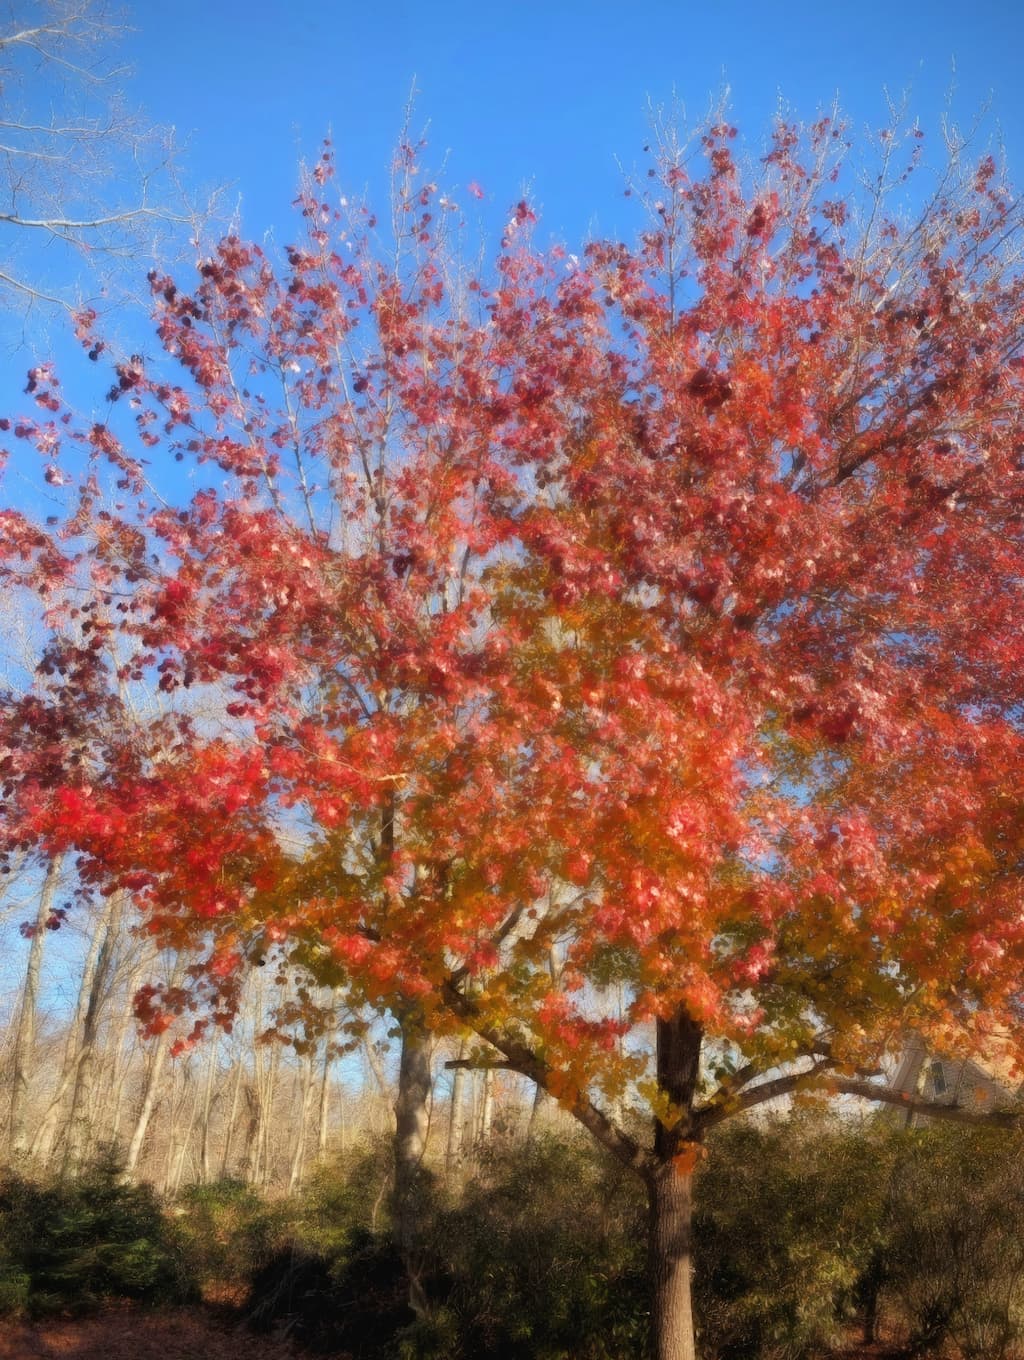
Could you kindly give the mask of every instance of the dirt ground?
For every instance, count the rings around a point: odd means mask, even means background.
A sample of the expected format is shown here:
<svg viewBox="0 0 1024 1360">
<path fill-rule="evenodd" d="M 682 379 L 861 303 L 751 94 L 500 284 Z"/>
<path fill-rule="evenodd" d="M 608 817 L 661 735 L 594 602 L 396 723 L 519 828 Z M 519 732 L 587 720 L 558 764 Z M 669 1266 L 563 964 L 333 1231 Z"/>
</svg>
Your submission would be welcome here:
<svg viewBox="0 0 1024 1360">
<path fill-rule="evenodd" d="M 255 1335 L 224 1313 L 200 1307 L 184 1307 L 153 1311 L 125 1307 L 82 1319 L 32 1324 L 0 1324 L 0 1360 L 205 1360 L 298 1360 L 302 1353 L 288 1342 Z"/>
<path fill-rule="evenodd" d="M 259 1336 L 239 1324 L 229 1310 L 198 1306 L 149 1311 L 125 1306 L 89 1318 L 37 1324 L 0 1324 L 0 1360 L 258 1360 L 309 1360 L 309 1354 L 283 1340 Z M 896 1352 L 884 1346 L 864 1348 L 851 1341 L 850 1347 L 837 1353 L 833 1360 L 889 1360 Z"/>
</svg>

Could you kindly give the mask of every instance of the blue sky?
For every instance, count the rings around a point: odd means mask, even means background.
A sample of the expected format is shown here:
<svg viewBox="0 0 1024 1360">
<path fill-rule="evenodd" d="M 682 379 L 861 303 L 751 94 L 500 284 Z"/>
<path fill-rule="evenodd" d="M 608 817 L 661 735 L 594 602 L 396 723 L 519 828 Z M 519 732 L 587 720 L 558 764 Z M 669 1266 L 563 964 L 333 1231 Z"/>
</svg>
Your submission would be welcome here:
<svg viewBox="0 0 1024 1360">
<path fill-rule="evenodd" d="M 414 76 L 419 90 L 417 121 L 429 121 L 433 165 L 448 151 L 452 184 L 478 180 L 499 212 L 530 184 L 549 234 L 572 243 L 589 230 L 629 231 L 614 158 L 633 164 L 645 141 L 647 101 L 666 102 L 676 93 L 694 117 L 726 83 L 732 91 L 734 120 L 756 145 L 782 98 L 798 116 L 809 117 L 837 96 L 857 126 L 884 124 L 886 87 L 898 98 L 903 92 L 929 132 L 936 131 L 950 86 L 955 84 L 954 113 L 965 124 L 991 99 L 988 132 L 1001 128 L 1011 162 L 1024 178 L 1024 102 L 1017 91 L 1024 11 L 1021 0 L 888 0 L 855 4 L 788 0 L 769 6 L 746 0 L 639 0 L 629 7 L 618 0 L 525 0 L 505 5 L 448 0 L 430 5 L 401 0 L 382 5 L 342 2 L 297 6 L 240 0 L 137 0 L 128 10 L 136 31 L 127 46 L 136 74 L 135 91 L 154 119 L 175 124 L 191 141 L 186 166 L 197 181 L 229 183 L 242 204 L 244 229 L 256 237 L 274 223 L 283 231 L 300 154 L 312 152 L 328 127 L 333 129 L 343 185 L 384 197 L 388 158 Z"/>
</svg>

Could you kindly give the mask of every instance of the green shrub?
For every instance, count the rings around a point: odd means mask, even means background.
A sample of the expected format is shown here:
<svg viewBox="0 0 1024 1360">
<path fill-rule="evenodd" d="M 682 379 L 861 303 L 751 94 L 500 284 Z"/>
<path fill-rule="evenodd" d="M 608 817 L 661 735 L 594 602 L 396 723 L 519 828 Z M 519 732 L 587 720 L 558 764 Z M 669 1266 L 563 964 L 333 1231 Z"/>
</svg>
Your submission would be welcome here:
<svg viewBox="0 0 1024 1360">
<path fill-rule="evenodd" d="M 237 1180 L 226 1179 L 214 1183 L 189 1187 L 178 1196 L 175 1205 L 176 1229 L 190 1267 L 201 1281 L 205 1290 L 215 1292 L 219 1288 L 237 1289 L 247 1287 L 252 1279 L 271 1259 L 288 1233 L 292 1215 L 291 1207 L 286 1204 L 270 1205 L 257 1191 Z"/>
<path fill-rule="evenodd" d="M 354 1240 L 362 1246 L 367 1235 L 386 1234 L 390 1229 L 390 1195 L 393 1171 L 391 1139 L 381 1138 L 368 1145 L 338 1155 L 314 1171 L 291 1208 L 291 1220 L 295 1239 L 305 1249 L 334 1261 L 342 1260 L 352 1253 Z M 429 1218 L 431 1207 L 429 1201 L 424 1207 Z"/>
<path fill-rule="evenodd" d="M 855 1313 L 860 1281 L 871 1260 L 884 1180 L 879 1174 L 876 1140 L 866 1132 L 819 1116 L 796 1116 L 764 1124 L 740 1123 L 725 1127 L 713 1141 L 707 1164 L 697 1178 L 695 1225 L 695 1307 L 705 1353 L 726 1360 L 800 1360 L 823 1352 L 840 1340 L 840 1324 Z"/>
<path fill-rule="evenodd" d="M 456 1318 L 460 1350 L 434 1350 L 430 1355 L 500 1356 L 515 1360 L 617 1360 L 641 1353 L 647 1332 L 645 1276 L 646 1222 L 642 1186 L 630 1175 L 587 1142 L 547 1137 L 523 1146 L 497 1147 L 465 1189 L 458 1204 L 439 1215 L 431 1236 L 436 1261 L 449 1277 L 445 1313 Z"/>
<path fill-rule="evenodd" d="M 74 1182 L 38 1182 L 8 1171 L 0 1182 L 0 1238 L 5 1246 L 0 1265 L 0 1305 L 5 1311 L 38 1315 L 59 1311 L 79 1312 L 116 1299 L 131 1299 L 151 1304 L 185 1300 L 195 1296 L 195 1280 L 185 1264 L 180 1245 L 150 1187 L 123 1184 L 118 1164 L 109 1158 L 99 1161 Z"/>
<path fill-rule="evenodd" d="M 950 1348 L 966 1360 L 1002 1360 L 1024 1337 L 1024 1139 L 1002 1131 L 935 1125 L 905 1133 L 898 1143 L 892 1165 L 888 1209 L 888 1237 L 882 1259 L 883 1289 L 902 1314 L 908 1328 L 907 1349 L 911 1354 L 931 1355 Z"/>
</svg>

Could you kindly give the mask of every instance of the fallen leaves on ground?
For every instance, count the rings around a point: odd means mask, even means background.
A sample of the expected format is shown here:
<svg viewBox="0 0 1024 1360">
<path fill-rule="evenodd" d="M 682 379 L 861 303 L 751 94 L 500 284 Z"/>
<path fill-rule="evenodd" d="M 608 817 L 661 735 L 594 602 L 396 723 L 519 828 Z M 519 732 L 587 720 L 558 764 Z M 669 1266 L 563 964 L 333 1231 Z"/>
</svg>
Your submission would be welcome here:
<svg viewBox="0 0 1024 1360">
<path fill-rule="evenodd" d="M 87 1318 L 54 1320 L 36 1324 L 0 1323 L 0 1360 L 191 1360 L 251 1360 L 255 1352 L 263 1360 L 297 1360 L 300 1352 L 285 1340 L 263 1336 L 257 1337 L 234 1319 L 203 1308 L 179 1308 L 151 1311 L 125 1307 Z"/>
</svg>

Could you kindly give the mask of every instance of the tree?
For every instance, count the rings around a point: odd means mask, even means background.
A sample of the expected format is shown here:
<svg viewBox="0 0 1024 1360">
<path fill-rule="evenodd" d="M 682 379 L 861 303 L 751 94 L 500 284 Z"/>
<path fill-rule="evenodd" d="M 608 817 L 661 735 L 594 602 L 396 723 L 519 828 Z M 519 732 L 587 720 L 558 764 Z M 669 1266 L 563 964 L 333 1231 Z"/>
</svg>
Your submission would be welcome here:
<svg viewBox="0 0 1024 1360">
<path fill-rule="evenodd" d="M 260 249 L 229 237 L 203 265 L 194 292 L 154 275 L 158 336 L 185 373 L 178 383 L 135 360 L 117 366 L 114 391 L 137 429 L 21 422 L 21 438 L 69 488 L 68 520 L 103 568 L 92 584 L 137 649 L 124 674 L 175 695 L 226 685 L 235 691 L 220 721 L 196 723 L 185 704 L 161 720 L 160 741 L 125 740 L 94 785 L 41 797 L 32 827 L 53 853 L 76 849 L 85 878 L 133 891 L 158 935 L 206 954 L 190 986 L 198 1036 L 210 1015 L 227 1023 L 247 964 L 294 966 L 394 1014 L 403 1034 L 396 1231 L 413 1265 L 426 1030 L 471 1031 L 497 1060 L 541 1085 L 647 1186 L 655 1353 L 662 1360 L 697 1354 L 689 1303 L 691 1191 L 707 1131 L 728 1117 L 802 1088 L 899 1101 L 871 1075 L 903 1027 L 966 1052 L 998 1042 L 1020 1056 L 1022 690 L 1017 618 L 1022 588 L 1022 301 L 1018 208 L 991 157 L 969 166 L 960 144 L 910 216 L 889 205 L 917 170 L 919 137 L 885 129 L 872 173 L 848 190 L 844 127 L 824 118 L 805 131 L 780 123 L 757 172 L 740 172 L 730 126 L 715 122 L 688 145 L 660 133 L 645 194 L 652 220 L 637 246 L 595 242 L 582 260 L 532 247 L 530 204 L 515 207 L 490 277 L 460 264 L 457 205 L 419 173 L 419 148 L 403 143 L 396 163 L 391 251 L 382 253 L 370 210 L 331 209 L 329 147 L 300 196 L 306 234 L 279 271 Z M 11 511 L 8 557 L 45 589 L 48 558 L 71 548 Z M 607 1113 L 631 1080 L 650 1110 L 654 1139 L 644 1146 Z M 95 487 L 105 465 L 120 482 L 122 510 L 99 509 Z M 198 480 L 186 505 L 170 474 L 178 459 Z M 61 399 L 48 373 L 34 395 L 57 416 Z M 94 479 L 72 496 L 76 453 Z"/>
<path fill-rule="evenodd" d="M 114 51 L 122 27 L 98 0 L 33 0 L 13 5 L 0 24 L 0 186 L 0 288 L 13 315 L 23 319 L 32 308 L 71 310 L 85 304 L 74 275 L 86 263 L 93 293 L 108 289 L 120 261 L 151 258 L 155 244 L 192 219 L 173 186 L 171 134 L 149 126 L 127 105 L 122 87 L 127 72 Z"/>
</svg>

